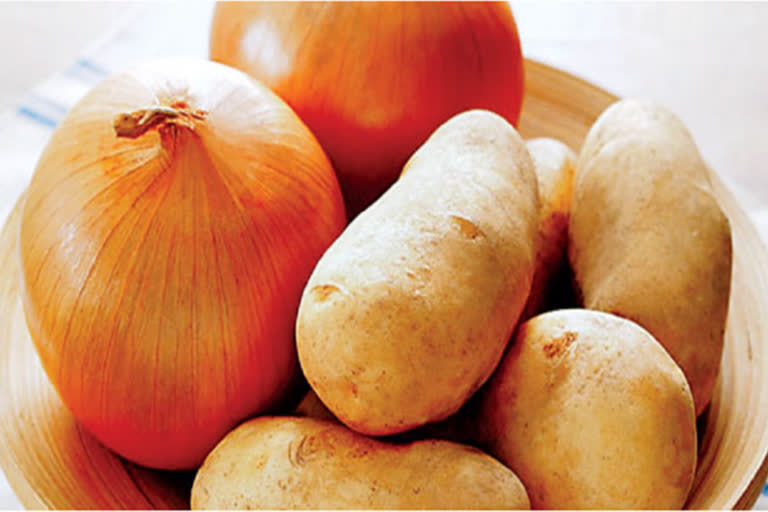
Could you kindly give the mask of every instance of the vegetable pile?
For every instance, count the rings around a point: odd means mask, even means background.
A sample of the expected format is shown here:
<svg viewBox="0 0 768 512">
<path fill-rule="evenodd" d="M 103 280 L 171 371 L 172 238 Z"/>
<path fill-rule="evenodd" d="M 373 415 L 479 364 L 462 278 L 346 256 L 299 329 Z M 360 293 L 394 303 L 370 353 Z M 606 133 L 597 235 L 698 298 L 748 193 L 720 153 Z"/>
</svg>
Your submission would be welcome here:
<svg viewBox="0 0 768 512">
<path fill-rule="evenodd" d="M 193 509 L 588 508 L 681 508 L 692 486 L 697 460 L 696 420 L 710 400 L 720 364 L 730 290 L 731 228 L 712 193 L 705 164 L 685 126 L 664 107 L 642 100 L 622 100 L 603 112 L 579 149 L 552 139 L 523 140 L 514 127 L 522 107 L 523 61 L 515 23 L 507 3 L 465 4 L 403 3 L 219 4 L 213 19 L 210 61 L 172 59 L 144 64 L 104 80 L 68 113 L 40 158 L 23 207 L 20 240 L 23 303 L 30 334 L 49 379 L 79 422 L 109 449 L 138 464 L 161 469 L 197 471 L 190 498 Z"/>
</svg>

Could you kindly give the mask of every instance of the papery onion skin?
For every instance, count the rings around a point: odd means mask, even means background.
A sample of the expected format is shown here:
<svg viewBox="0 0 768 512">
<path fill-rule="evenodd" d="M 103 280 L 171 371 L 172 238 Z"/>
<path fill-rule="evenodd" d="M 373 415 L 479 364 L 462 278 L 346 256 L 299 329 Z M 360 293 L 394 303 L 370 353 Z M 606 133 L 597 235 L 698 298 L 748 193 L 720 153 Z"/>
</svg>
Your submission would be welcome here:
<svg viewBox="0 0 768 512">
<path fill-rule="evenodd" d="M 196 468 L 221 437 L 245 417 L 267 410 L 283 397 L 299 374 L 294 341 L 295 317 L 302 289 L 316 261 L 346 225 L 342 195 L 330 162 L 308 129 L 279 97 L 239 71 L 206 61 L 170 60 L 150 63 L 105 80 L 76 105 L 54 133 L 37 166 L 24 207 L 20 235 L 22 298 L 30 331 L 47 374 L 75 417 L 110 449 L 139 464 L 164 469 Z M 114 118 L 154 104 L 200 114 L 202 118 L 167 119 L 134 138 L 116 136 Z"/>
<path fill-rule="evenodd" d="M 219 2 L 215 10 L 211 35 L 210 56 L 214 60 L 239 68 L 265 83 L 289 103 L 317 137 L 336 168 L 351 216 L 361 211 L 393 183 L 409 157 L 439 125 L 461 111 L 478 108 L 494 111 L 515 125 L 519 116 L 523 91 L 523 65 L 519 37 L 508 3 L 379 2 Z"/>
</svg>

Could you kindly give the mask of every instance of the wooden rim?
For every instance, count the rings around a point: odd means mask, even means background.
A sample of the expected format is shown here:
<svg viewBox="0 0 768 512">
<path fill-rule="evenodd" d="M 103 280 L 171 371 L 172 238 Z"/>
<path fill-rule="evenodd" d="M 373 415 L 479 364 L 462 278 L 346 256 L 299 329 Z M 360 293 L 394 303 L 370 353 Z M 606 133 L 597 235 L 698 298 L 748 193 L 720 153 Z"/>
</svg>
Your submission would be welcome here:
<svg viewBox="0 0 768 512">
<path fill-rule="evenodd" d="M 21 502 L 28 508 L 133 508 L 188 508 L 190 475 L 155 471 L 137 467 L 106 450 L 76 424 L 45 376 L 28 335 L 19 297 L 17 241 L 21 199 L 8 219 L 0 237 L 0 464 Z M 712 173 L 713 188 L 732 224 L 734 251 L 732 293 L 721 375 L 705 420 L 705 431 L 701 441 L 699 465 L 688 508 L 749 508 L 755 503 L 768 473 L 768 329 L 760 323 L 768 316 L 768 257 L 758 234 L 745 212 L 717 175 Z M 541 63 L 526 60 L 526 95 L 519 129 L 525 138 L 544 136 L 558 138 L 577 151 L 594 119 L 618 97 L 579 78 Z"/>
</svg>

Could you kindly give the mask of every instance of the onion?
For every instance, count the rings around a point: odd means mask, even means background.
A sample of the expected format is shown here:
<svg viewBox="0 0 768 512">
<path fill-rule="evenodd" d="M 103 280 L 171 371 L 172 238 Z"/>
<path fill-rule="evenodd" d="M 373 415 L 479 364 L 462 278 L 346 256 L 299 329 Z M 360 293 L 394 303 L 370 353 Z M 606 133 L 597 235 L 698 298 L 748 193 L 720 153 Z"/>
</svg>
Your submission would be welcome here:
<svg viewBox="0 0 768 512">
<path fill-rule="evenodd" d="M 286 104 L 265 87 L 239 71 L 206 61 L 171 60 L 151 63 L 106 79 L 74 107 L 54 133 L 36 168 L 24 207 L 20 236 L 23 302 L 29 328 L 46 372 L 73 415 L 104 444 L 126 458 L 147 466 L 168 469 L 195 468 L 223 435 L 245 417 L 267 410 L 281 400 L 299 374 L 293 332 L 301 291 L 316 261 L 345 226 L 343 199 L 331 165 L 317 141 Z"/>
<path fill-rule="evenodd" d="M 519 115 L 523 89 L 523 67 L 519 38 L 508 3 L 377 2 L 277 3 L 268 2 L 220 3 L 216 7 L 212 28 L 210 58 L 245 71 L 265 83 L 290 104 L 318 138 L 336 168 L 350 213 L 358 213 L 394 182 L 408 158 L 438 126 L 457 113 L 475 107 L 494 111 L 515 125 Z"/>
</svg>

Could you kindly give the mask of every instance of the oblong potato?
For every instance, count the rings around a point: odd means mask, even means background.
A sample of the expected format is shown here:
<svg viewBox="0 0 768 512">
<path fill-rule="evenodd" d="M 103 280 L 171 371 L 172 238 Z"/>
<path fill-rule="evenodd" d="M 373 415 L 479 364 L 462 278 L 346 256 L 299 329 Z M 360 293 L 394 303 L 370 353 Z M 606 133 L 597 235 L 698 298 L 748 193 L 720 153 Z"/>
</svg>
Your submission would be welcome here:
<svg viewBox="0 0 768 512">
<path fill-rule="evenodd" d="M 547 138 L 537 138 L 526 141 L 526 145 L 532 158 L 537 176 L 541 208 L 534 275 L 530 294 L 522 315 L 522 321 L 542 312 L 546 305 L 546 300 L 557 276 L 561 273 L 563 267 L 567 262 L 568 219 L 569 220 L 576 156 L 570 148 L 558 140 Z"/>
<path fill-rule="evenodd" d="M 191 500 L 192 509 L 522 509 L 531 507 L 525 489 L 513 472 L 491 457 L 473 448 L 445 441 L 419 441 L 403 445 L 390 444 L 374 440 L 353 432 L 341 425 L 308 418 L 261 417 L 243 424 L 226 436 L 207 458 L 195 477 Z"/>
<path fill-rule="evenodd" d="M 534 317 L 519 328 L 515 340 L 480 397 L 479 440 L 489 451 L 517 473 L 528 491 L 534 509 L 679 509 L 684 503 L 693 481 L 696 462 L 696 420 L 692 396 L 683 373 L 663 348 L 649 333 L 633 322 L 602 312 L 575 309 L 550 312 Z"/>
<path fill-rule="evenodd" d="M 625 100 L 612 105 L 601 115 L 588 134 L 578 160 L 569 230 L 569 254 L 577 285 L 586 308 L 610 312 L 635 321 L 653 334 L 682 368 L 691 387 L 698 415 L 709 403 L 720 365 L 731 282 L 731 235 L 729 222 L 712 194 L 707 169 L 689 133 L 680 120 L 662 107 L 647 101 Z"/>
<path fill-rule="evenodd" d="M 471 111 L 457 116 L 443 124 L 411 158 L 400 180 L 375 203 L 355 219 L 319 261 L 304 291 L 297 319 L 297 346 L 301 366 L 312 388 L 338 419 L 357 431 L 373 435 L 389 435 L 445 418 L 456 411 L 487 379 L 499 361 L 530 291 L 539 213 L 539 203 L 536 178 L 525 144 L 511 125 L 495 114 L 485 111 Z"/>
</svg>

